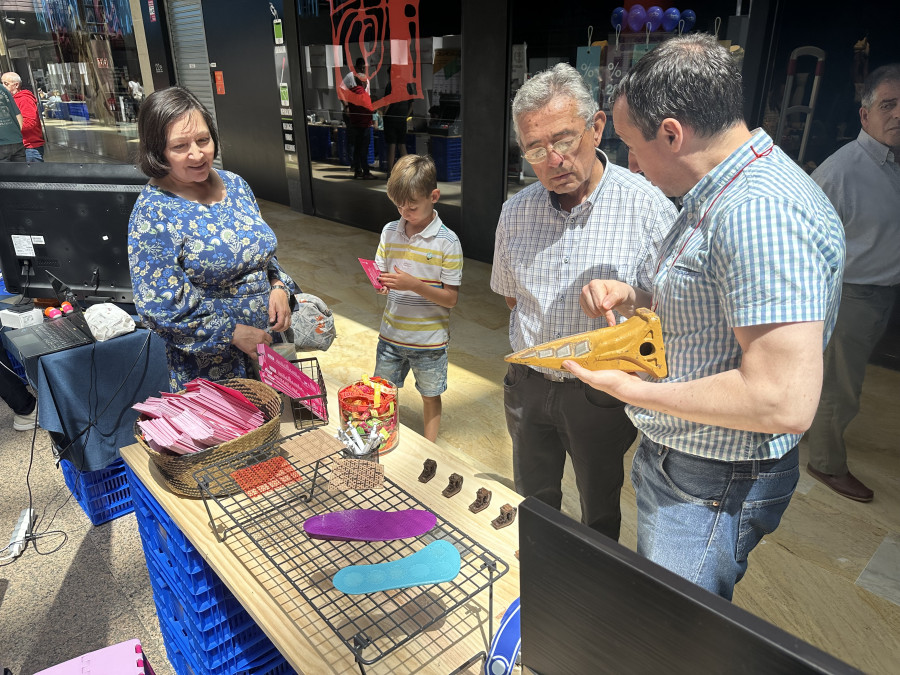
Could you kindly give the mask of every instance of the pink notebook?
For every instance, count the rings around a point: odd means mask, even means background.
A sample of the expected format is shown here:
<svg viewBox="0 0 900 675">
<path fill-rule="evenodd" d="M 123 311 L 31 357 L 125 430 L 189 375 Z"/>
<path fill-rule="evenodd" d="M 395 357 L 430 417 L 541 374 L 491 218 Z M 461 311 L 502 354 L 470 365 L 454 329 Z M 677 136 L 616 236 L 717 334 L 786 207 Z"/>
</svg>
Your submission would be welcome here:
<svg viewBox="0 0 900 675">
<path fill-rule="evenodd" d="M 143 655 L 142 648 L 139 640 L 133 639 L 83 655 L 39 672 L 34 675 L 154 675 L 153 671 Z"/>
<path fill-rule="evenodd" d="M 371 283 L 376 290 L 382 290 L 384 287 L 378 280 L 381 271 L 373 260 L 358 258 L 358 259 Z"/>
</svg>

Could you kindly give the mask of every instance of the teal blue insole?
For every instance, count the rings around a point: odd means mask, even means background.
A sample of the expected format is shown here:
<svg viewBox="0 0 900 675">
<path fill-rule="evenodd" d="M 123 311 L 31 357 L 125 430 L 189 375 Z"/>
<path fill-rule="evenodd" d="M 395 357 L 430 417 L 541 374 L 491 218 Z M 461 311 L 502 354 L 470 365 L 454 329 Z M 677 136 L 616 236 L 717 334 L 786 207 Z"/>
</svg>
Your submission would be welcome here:
<svg viewBox="0 0 900 675">
<path fill-rule="evenodd" d="M 437 540 L 418 551 L 404 558 L 397 560 L 369 565 L 355 565 L 338 570 L 333 579 L 334 587 L 347 594 L 363 594 L 449 581 L 455 578 L 460 571 L 461 561 L 460 555 L 455 546 L 444 540 Z"/>
</svg>

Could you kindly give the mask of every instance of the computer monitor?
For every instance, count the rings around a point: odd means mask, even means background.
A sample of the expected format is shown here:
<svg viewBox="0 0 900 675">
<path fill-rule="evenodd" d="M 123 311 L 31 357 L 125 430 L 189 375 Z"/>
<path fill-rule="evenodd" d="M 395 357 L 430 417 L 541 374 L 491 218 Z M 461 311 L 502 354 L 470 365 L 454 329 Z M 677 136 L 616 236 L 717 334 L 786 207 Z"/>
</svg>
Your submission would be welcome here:
<svg viewBox="0 0 900 675">
<path fill-rule="evenodd" d="M 133 300 L 127 253 L 128 221 L 138 194 L 148 179 L 133 165 L 49 163 L 8 163 L 0 163 L 0 268 L 7 291 L 30 298 L 56 298 L 51 273 L 70 288 L 76 299 L 86 304 L 109 301 L 128 306 Z"/>
<path fill-rule="evenodd" d="M 792 635 L 667 570 L 531 497 L 519 506 L 521 658 L 524 672 L 544 675 L 594 673 L 757 673 L 798 675 L 808 673 L 844 674 L 861 672 Z"/>
</svg>

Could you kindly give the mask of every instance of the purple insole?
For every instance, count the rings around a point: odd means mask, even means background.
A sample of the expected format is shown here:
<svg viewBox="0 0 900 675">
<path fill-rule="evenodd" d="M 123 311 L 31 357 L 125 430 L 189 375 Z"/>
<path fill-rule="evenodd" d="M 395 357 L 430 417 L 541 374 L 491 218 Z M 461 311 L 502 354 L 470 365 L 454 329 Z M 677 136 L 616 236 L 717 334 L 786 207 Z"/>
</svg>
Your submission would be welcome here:
<svg viewBox="0 0 900 675">
<path fill-rule="evenodd" d="M 307 519 L 303 525 L 305 531 L 311 538 L 340 540 L 385 541 L 416 537 L 433 529 L 436 524 L 436 516 L 429 511 L 413 509 L 389 512 L 364 509 L 354 509 L 321 514 Z"/>
</svg>

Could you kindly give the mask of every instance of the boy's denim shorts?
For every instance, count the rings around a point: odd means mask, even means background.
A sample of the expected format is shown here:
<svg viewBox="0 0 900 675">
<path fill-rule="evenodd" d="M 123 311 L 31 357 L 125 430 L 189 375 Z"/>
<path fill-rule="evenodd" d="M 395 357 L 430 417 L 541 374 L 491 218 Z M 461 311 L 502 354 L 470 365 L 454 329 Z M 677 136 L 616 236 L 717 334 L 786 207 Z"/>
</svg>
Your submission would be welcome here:
<svg viewBox="0 0 900 675">
<path fill-rule="evenodd" d="M 432 397 L 441 395 L 447 388 L 448 351 L 446 346 L 439 349 L 415 349 L 400 347 L 379 338 L 376 356 L 376 367 L 374 375 L 388 380 L 400 388 L 411 368 L 415 377 L 415 386 L 422 396 Z"/>
</svg>

